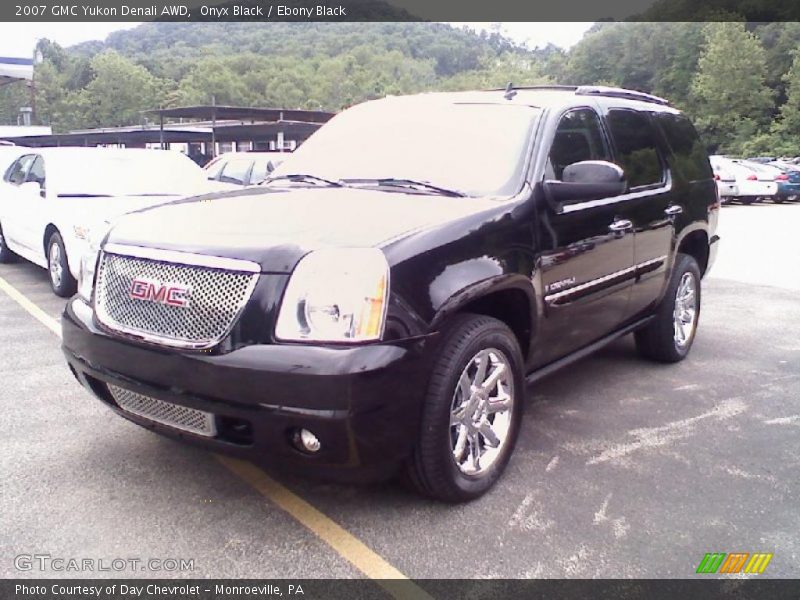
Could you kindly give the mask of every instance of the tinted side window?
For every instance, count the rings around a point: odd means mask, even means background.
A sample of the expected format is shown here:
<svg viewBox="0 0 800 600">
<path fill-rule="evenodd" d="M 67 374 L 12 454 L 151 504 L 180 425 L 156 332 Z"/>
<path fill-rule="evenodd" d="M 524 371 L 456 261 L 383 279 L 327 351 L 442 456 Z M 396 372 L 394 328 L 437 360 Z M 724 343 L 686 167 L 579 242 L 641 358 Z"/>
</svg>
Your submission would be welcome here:
<svg viewBox="0 0 800 600">
<path fill-rule="evenodd" d="M 628 183 L 631 188 L 658 184 L 664 182 L 664 174 L 662 162 L 659 156 L 655 134 L 649 118 L 644 114 L 633 110 L 619 109 L 614 109 L 610 111 L 607 119 L 611 135 L 614 140 L 618 155 L 618 161 L 625 172 Z"/>
<path fill-rule="evenodd" d="M 24 182 L 29 168 L 35 157 L 34 155 L 26 155 L 21 157 L 11 166 L 6 174 L 6 181 L 15 185 L 19 185 Z"/>
<path fill-rule="evenodd" d="M 206 175 L 208 179 L 218 179 L 221 169 L 225 166 L 225 161 L 218 157 L 213 159 L 204 167 L 206 171 Z"/>
<path fill-rule="evenodd" d="M 41 156 L 37 156 L 28 171 L 26 179 L 27 182 L 37 182 L 43 188 L 45 184 L 45 175 L 44 162 Z"/>
<path fill-rule="evenodd" d="M 660 113 L 656 119 L 674 155 L 675 167 L 687 180 L 692 181 L 711 178 L 712 174 L 706 150 L 690 120 L 681 114 Z"/>
<path fill-rule="evenodd" d="M 561 118 L 556 131 L 550 151 L 547 178 L 561 180 L 564 168 L 568 165 L 587 160 L 610 160 L 610 154 L 602 132 L 602 127 L 598 116 L 592 109 L 578 109 L 567 113 Z"/>
<path fill-rule="evenodd" d="M 219 180 L 228 183 L 240 184 L 242 185 L 246 183 L 247 177 L 251 167 L 252 161 L 248 159 L 235 159 L 228 162 L 223 168 L 220 175 Z"/>
<path fill-rule="evenodd" d="M 250 177 L 250 184 L 256 184 L 261 182 L 268 177 L 271 172 L 275 168 L 273 164 L 269 159 L 263 158 L 259 158 L 254 162 L 252 171 Z"/>
</svg>

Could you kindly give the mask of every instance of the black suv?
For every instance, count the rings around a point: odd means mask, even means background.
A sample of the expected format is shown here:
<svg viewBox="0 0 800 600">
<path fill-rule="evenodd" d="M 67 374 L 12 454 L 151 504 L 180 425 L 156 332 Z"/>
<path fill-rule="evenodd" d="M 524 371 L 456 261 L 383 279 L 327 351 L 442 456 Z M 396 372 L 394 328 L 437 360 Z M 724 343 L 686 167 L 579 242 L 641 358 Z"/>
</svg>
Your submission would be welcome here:
<svg viewBox="0 0 800 600">
<path fill-rule="evenodd" d="M 639 352 L 650 359 L 674 363 L 686 357 L 695 336 L 700 308 L 700 281 L 713 262 L 719 204 L 709 160 L 689 120 L 661 99 L 632 91 L 595 87 L 509 88 L 503 90 L 390 97 L 347 109 L 321 128 L 260 187 L 183 200 L 123 217 L 104 238 L 96 256 L 84 259 L 79 294 L 65 307 L 62 346 L 76 379 L 121 416 L 159 433 L 251 459 L 332 476 L 383 477 L 404 470 L 421 492 L 449 502 L 473 499 L 491 487 L 508 463 L 520 426 L 527 384 L 623 335 L 634 332 Z"/>
</svg>

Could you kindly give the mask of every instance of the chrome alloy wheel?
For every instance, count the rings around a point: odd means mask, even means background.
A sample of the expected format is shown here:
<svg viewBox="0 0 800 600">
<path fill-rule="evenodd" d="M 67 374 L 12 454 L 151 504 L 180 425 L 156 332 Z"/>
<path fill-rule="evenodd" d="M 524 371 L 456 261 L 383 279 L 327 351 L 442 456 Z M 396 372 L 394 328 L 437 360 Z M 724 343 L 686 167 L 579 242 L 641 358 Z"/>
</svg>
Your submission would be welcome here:
<svg viewBox="0 0 800 600">
<path fill-rule="evenodd" d="M 62 257 L 62 253 L 59 244 L 54 243 L 50 245 L 49 254 L 49 269 L 51 281 L 54 287 L 56 288 L 60 287 L 63 278 Z"/>
<path fill-rule="evenodd" d="M 696 289 L 697 283 L 694 275 L 689 272 L 685 272 L 681 278 L 676 293 L 673 317 L 674 331 L 674 340 L 677 346 L 681 348 L 685 347 L 691 340 L 697 323 L 697 298 Z"/>
<path fill-rule="evenodd" d="M 450 424 L 451 446 L 454 460 L 460 471 L 467 476 L 483 476 L 500 455 L 509 437 L 514 407 L 514 380 L 510 361 L 504 353 L 494 347 L 480 351 L 472 358 L 462 372 L 452 399 Z"/>
</svg>

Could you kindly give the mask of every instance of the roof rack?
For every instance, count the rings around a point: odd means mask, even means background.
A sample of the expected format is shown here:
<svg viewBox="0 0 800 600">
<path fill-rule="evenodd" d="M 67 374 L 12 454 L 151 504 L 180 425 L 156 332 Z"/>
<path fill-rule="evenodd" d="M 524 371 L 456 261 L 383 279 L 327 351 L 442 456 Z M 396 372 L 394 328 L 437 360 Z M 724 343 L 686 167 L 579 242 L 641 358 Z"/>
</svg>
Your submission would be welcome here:
<svg viewBox="0 0 800 600">
<path fill-rule="evenodd" d="M 507 93 L 512 90 L 543 90 L 566 91 L 576 91 L 579 86 L 569 85 L 548 84 L 530 85 L 516 85 L 510 82 L 504 88 L 493 88 L 487 91 L 503 91 Z"/>
<path fill-rule="evenodd" d="M 510 82 L 505 88 L 494 88 L 488 91 L 504 91 L 509 99 L 514 96 L 511 92 L 516 90 L 571 91 L 578 95 L 593 95 L 611 97 L 623 98 L 653 103 L 667 106 L 670 105 L 669 101 L 660 97 L 642 92 L 621 88 L 605 86 L 585 85 L 583 86 L 548 84 L 520 86 Z"/>
<path fill-rule="evenodd" d="M 575 92 L 578 95 L 595 95 L 622 98 L 647 102 L 663 105 L 670 105 L 669 101 L 663 98 L 653 95 L 637 91 L 620 88 L 603 86 L 579 86 Z"/>
</svg>

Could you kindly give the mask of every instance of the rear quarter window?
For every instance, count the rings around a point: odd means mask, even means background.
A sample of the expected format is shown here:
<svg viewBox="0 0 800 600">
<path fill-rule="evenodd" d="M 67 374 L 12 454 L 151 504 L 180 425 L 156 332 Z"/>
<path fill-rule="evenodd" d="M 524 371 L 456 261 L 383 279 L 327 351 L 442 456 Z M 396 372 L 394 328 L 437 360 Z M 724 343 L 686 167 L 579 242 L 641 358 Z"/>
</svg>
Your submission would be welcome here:
<svg viewBox="0 0 800 600">
<path fill-rule="evenodd" d="M 647 114 L 629 109 L 612 109 L 608 111 L 607 122 L 616 147 L 617 160 L 625 171 L 626 177 L 631 189 L 656 186 L 664 182 L 664 167 L 661 160 L 655 133 Z"/>
<path fill-rule="evenodd" d="M 661 113 L 656 115 L 656 121 L 668 144 L 673 155 L 673 166 L 685 179 L 692 181 L 710 179 L 713 175 L 706 150 L 690 120 L 682 114 Z"/>
</svg>

